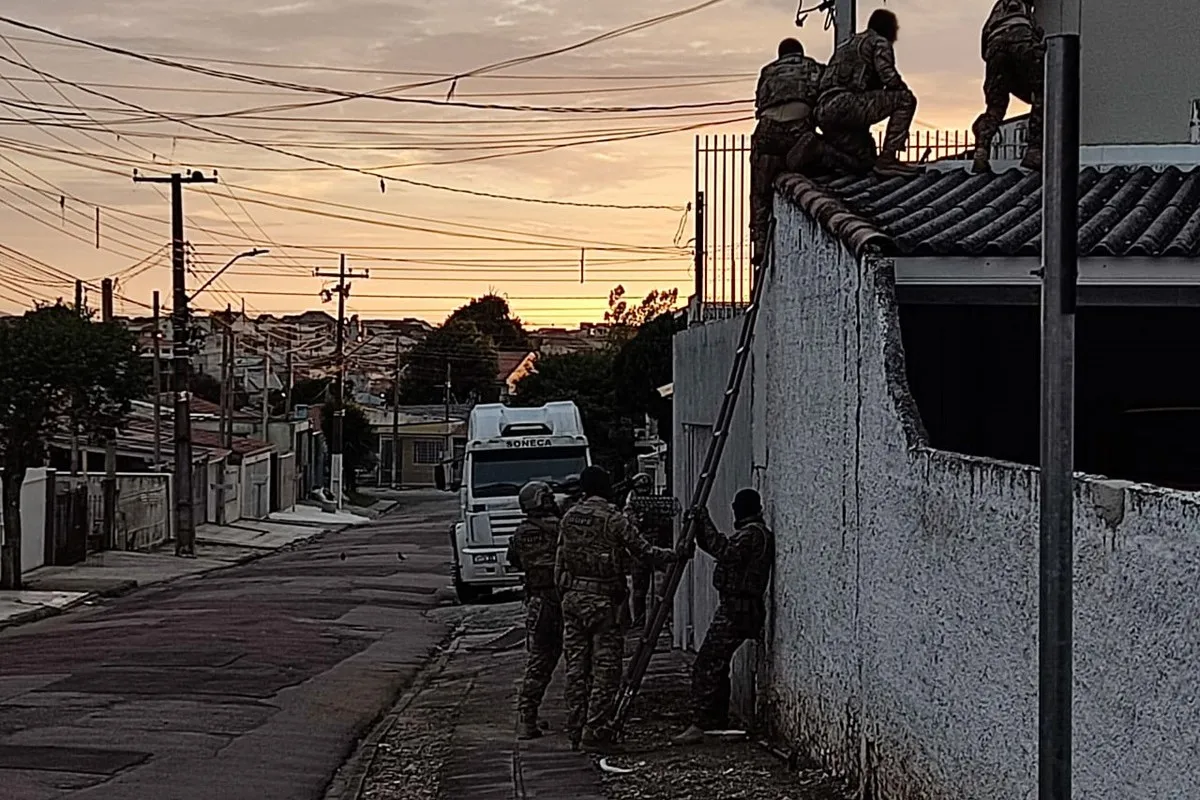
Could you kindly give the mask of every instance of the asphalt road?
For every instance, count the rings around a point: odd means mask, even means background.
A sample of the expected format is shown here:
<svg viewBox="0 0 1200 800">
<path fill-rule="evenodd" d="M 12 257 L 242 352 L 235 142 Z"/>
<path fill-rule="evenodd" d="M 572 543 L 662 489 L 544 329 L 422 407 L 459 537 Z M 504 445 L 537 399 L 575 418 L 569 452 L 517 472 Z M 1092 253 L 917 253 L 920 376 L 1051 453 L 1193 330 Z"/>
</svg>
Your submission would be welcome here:
<svg viewBox="0 0 1200 800">
<path fill-rule="evenodd" d="M 7 800 L 212 800 L 299 800 L 322 797 L 327 783 L 358 740 L 392 704 L 448 632 L 447 624 L 424 613 L 450 601 L 447 527 L 454 512 L 454 498 L 430 494 L 408 499 L 387 517 L 245 565 L 147 590 L 0 635 L 0 796 Z"/>
</svg>

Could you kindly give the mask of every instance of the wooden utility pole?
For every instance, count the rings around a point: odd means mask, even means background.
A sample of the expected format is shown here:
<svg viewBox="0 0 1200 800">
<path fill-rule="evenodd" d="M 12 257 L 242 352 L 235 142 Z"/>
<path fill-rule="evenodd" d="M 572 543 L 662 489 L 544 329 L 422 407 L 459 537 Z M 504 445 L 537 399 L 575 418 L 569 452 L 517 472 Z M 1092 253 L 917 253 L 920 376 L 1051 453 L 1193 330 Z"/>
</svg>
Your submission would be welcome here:
<svg viewBox="0 0 1200 800">
<path fill-rule="evenodd" d="M 395 358 L 395 364 L 393 388 L 392 446 L 391 483 L 393 488 L 399 488 L 400 468 L 402 454 L 400 450 L 399 431 L 400 397 L 401 353 L 399 335 L 394 340 Z"/>
<path fill-rule="evenodd" d="M 264 339 L 263 372 L 262 399 L 261 404 L 262 428 L 262 441 L 269 441 L 268 429 L 270 417 L 269 390 L 271 364 L 270 339 L 269 335 Z"/>
<path fill-rule="evenodd" d="M 449 356 L 447 356 L 445 374 L 444 397 L 444 410 L 445 442 L 443 460 L 450 460 L 454 457 L 450 425 L 450 410 L 452 383 L 451 376 L 452 376 Z"/>
<path fill-rule="evenodd" d="M 173 314 L 174 434 L 174 467 L 176 555 L 193 557 L 195 553 L 195 522 L 193 510 L 192 451 L 189 380 L 190 364 L 190 347 L 188 306 L 189 297 L 187 292 L 183 203 L 183 185 L 197 183 L 217 183 L 217 177 L 206 178 L 198 170 L 186 175 L 175 173 L 167 177 L 143 177 L 134 172 L 134 182 L 169 183 L 171 188 Z"/>
<path fill-rule="evenodd" d="M 322 278 L 337 278 L 338 286 L 332 290 L 338 297 L 338 314 L 335 341 L 335 362 L 337 374 L 336 397 L 337 403 L 334 413 L 333 435 L 332 439 L 330 487 L 338 509 L 342 508 L 342 502 L 345 400 L 345 378 L 344 333 L 345 301 L 350 292 L 351 284 L 347 282 L 347 278 L 370 278 L 368 271 L 358 273 L 347 270 L 345 254 L 339 258 L 339 268 L 337 274 L 314 269 L 314 276 Z"/>
<path fill-rule="evenodd" d="M 153 415 L 154 437 L 153 449 L 154 467 L 156 471 L 161 469 L 161 405 L 160 398 L 162 389 L 161 382 L 161 366 L 160 351 L 161 331 L 160 308 L 160 294 L 157 290 L 153 292 L 152 306 L 153 324 L 153 368 L 154 396 Z"/>
<path fill-rule="evenodd" d="M 111 426 L 105 428 L 105 473 L 102 485 L 103 520 L 102 527 L 103 549 L 108 550 L 115 548 L 117 498 L 116 461 L 116 430 Z M 113 324 L 113 280 L 105 277 L 102 281 L 102 324 Z"/>
</svg>

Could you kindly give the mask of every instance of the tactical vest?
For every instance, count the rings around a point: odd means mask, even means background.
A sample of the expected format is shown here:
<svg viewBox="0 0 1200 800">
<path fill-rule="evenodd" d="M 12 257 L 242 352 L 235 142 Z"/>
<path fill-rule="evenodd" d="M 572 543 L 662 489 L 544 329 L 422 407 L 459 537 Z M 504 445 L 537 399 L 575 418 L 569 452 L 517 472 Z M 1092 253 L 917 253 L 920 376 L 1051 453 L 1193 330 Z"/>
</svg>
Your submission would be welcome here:
<svg viewBox="0 0 1200 800">
<path fill-rule="evenodd" d="M 524 572 L 524 582 L 527 592 L 543 592 L 555 589 L 554 572 L 558 538 L 558 520 L 553 517 L 526 517 L 513 534 Z"/>
<path fill-rule="evenodd" d="M 790 54 L 782 57 L 763 68 L 756 93 L 756 112 L 759 117 L 765 110 L 789 103 L 802 102 L 811 106 L 815 104 L 823 69 L 822 65 L 813 59 L 797 54 Z"/>
<path fill-rule="evenodd" d="M 822 95 L 831 95 L 842 91 L 861 92 L 883 88 L 875 70 L 870 52 L 873 38 L 884 38 L 874 30 L 867 30 L 855 35 L 845 44 L 837 48 L 824 72 L 820 87 Z"/>
<path fill-rule="evenodd" d="M 991 43 L 1007 38 L 1033 35 L 1033 19 L 1030 15 L 1030 8 L 1025 4 L 1025 0 L 997 0 L 983 26 L 983 59 L 988 58 Z"/>
<path fill-rule="evenodd" d="M 752 529 L 757 529 L 762 535 L 762 548 L 748 564 L 734 566 L 718 563 L 713 573 L 713 586 L 723 598 L 751 598 L 760 599 L 769 587 L 774 558 L 774 545 L 773 534 L 761 519 L 747 521 L 738 535 L 746 535 Z"/>
<path fill-rule="evenodd" d="M 592 497 L 577 503 L 564 517 L 560 526 L 560 542 L 559 552 L 566 585 L 559 588 L 583 588 L 592 592 L 620 596 L 625 591 L 625 577 L 629 574 L 631 562 L 625 543 L 617 532 L 620 513 L 615 507 L 599 498 Z"/>
</svg>

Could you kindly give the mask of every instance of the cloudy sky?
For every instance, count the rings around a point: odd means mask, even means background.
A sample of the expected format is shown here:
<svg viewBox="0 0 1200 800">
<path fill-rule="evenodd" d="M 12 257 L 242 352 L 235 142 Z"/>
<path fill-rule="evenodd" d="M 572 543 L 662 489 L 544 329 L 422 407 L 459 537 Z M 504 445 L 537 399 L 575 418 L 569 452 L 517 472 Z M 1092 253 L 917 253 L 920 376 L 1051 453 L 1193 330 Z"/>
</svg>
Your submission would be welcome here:
<svg viewBox="0 0 1200 800">
<path fill-rule="evenodd" d="M 169 202 L 161 188 L 132 182 L 132 170 L 155 176 L 180 166 L 218 172 L 220 184 L 185 190 L 194 287 L 235 254 L 255 246 L 271 249 L 270 255 L 241 261 L 199 299 L 203 308 L 245 301 L 247 310 L 285 312 L 321 306 L 315 268 L 336 268 L 339 252 L 372 278 L 354 282 L 350 308 L 363 315 L 441 318 L 465 299 L 491 289 L 506 295 L 518 315 L 535 324 L 569 324 L 602 316 L 609 289 L 621 283 L 633 294 L 676 286 L 685 297 L 692 282 L 681 218 L 693 192 L 693 141 L 697 133 L 749 133 L 748 105 L 714 105 L 752 97 L 755 75 L 782 36 L 799 35 L 813 55 L 827 59 L 833 39 L 818 15 L 797 31 L 794 0 L 729 0 L 671 22 L 560 55 L 457 81 L 452 99 L 467 106 L 444 107 L 450 77 L 481 66 L 563 47 L 616 28 L 695 5 L 699 0 L 400 0 L 204 0 L 7 0 L 2 15 L 89 41 L 244 77 L 240 81 L 139 61 L 0 23 L 0 165 L 0 310 L 70 293 L 67 277 L 118 277 L 119 310 L 138 314 L 157 288 L 169 303 Z M 978 30 L 992 0 L 890 0 L 902 23 L 898 63 L 919 96 L 918 129 L 965 129 L 981 106 Z M 350 99 L 254 81 L 387 95 L 404 100 Z M 391 182 L 381 191 L 380 176 L 487 194 L 553 202 L 526 202 Z M 600 112 L 538 111 L 529 108 L 635 109 Z M 592 208 L 567 203 L 662 208 Z M 863 2 L 862 19 L 881 3 Z M 578 280 L 581 249 L 586 282 Z"/>
</svg>

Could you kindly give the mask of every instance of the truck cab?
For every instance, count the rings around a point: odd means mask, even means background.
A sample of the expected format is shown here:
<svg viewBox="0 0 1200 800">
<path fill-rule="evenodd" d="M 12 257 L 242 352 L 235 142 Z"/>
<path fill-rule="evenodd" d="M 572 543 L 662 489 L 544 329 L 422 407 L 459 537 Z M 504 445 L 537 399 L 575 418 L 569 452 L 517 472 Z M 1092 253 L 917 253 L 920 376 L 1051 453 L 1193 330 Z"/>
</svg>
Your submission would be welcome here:
<svg viewBox="0 0 1200 800">
<path fill-rule="evenodd" d="M 522 575 L 507 565 L 506 554 L 510 538 L 523 517 L 518 500 L 519 490 L 530 481 L 547 482 L 561 501 L 565 484 L 577 477 L 592 462 L 578 407 L 571 401 L 563 401 L 530 408 L 517 408 L 498 404 L 478 405 L 470 412 L 465 453 L 458 464 L 443 464 L 437 475 L 439 487 L 459 492 L 459 515 L 450 532 L 454 561 L 454 585 L 461 603 L 475 602 L 497 589 L 520 586 Z"/>
</svg>

